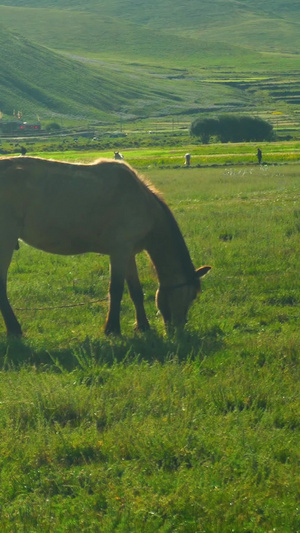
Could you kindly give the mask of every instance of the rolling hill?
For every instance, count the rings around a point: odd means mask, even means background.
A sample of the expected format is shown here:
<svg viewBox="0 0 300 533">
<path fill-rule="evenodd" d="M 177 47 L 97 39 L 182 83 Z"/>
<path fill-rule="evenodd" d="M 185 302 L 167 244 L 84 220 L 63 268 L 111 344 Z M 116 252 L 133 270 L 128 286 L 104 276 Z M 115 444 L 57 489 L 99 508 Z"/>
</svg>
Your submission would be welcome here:
<svg viewBox="0 0 300 533">
<path fill-rule="evenodd" d="M 143 26 L 148 25 L 153 28 L 174 28 L 180 30 L 184 28 L 202 28 L 212 24 L 226 25 L 235 20 L 238 24 L 242 19 L 246 20 L 250 15 L 258 19 L 267 17 L 270 21 L 277 19 L 285 19 L 295 23 L 295 18 L 299 18 L 300 7 L 298 0 L 265 0 L 263 3 L 259 0 L 207 0 L 190 0 L 186 4 L 179 0 L 153 0 L 149 2 L 141 0 L 102 0 L 101 3 L 97 0 L 2 0 L 3 5 L 15 7 L 40 7 L 47 10 L 52 9 L 83 11 L 93 13 L 100 13 L 104 16 L 109 16 L 119 20 L 127 20 Z"/>
<path fill-rule="evenodd" d="M 278 51 L 297 55 L 299 47 L 300 4 L 292 0 L 280 0 L 261 2 L 250 0 L 237 1 L 233 0 L 190 0 L 185 6 L 178 0 L 167 0 L 151 2 L 132 0 L 103 0 L 100 6 L 97 0 L 78 1 L 64 0 L 49 1 L 43 0 L 3 0 L 0 10 L 2 24 L 41 44 L 57 49 L 82 51 L 105 56 L 112 52 L 118 57 L 130 59 L 132 53 L 136 56 L 159 60 L 158 48 L 161 53 L 161 62 L 166 58 L 172 62 L 184 59 L 190 63 L 190 58 L 202 49 L 208 48 L 208 55 L 220 59 L 221 46 L 225 56 L 233 50 L 233 58 L 238 54 L 243 57 L 249 51 L 258 53 Z M 170 56 L 169 50 L 174 50 L 174 54 Z"/>
<path fill-rule="evenodd" d="M 63 16 L 60 10 L 48 10 L 40 8 L 9 8 L 1 6 L 0 11 L 1 19 L 6 26 L 23 35 L 27 38 L 52 49 L 73 53 L 81 54 L 85 57 L 94 57 L 110 62 L 116 62 L 130 63 L 138 61 L 147 64 L 178 67 L 190 66 L 196 68 L 220 63 L 222 57 L 222 66 L 232 66 L 233 62 L 238 60 L 242 54 L 245 61 L 252 65 L 257 65 L 260 61 L 260 55 L 240 45 L 204 38 L 193 35 L 184 35 L 176 34 L 149 27 L 144 27 L 135 23 L 117 18 L 106 17 L 98 13 L 81 12 L 72 10 L 64 11 Z"/>
<path fill-rule="evenodd" d="M 122 112 L 126 113 L 129 106 L 132 111 L 137 110 L 141 114 L 147 114 L 148 110 L 155 111 L 156 107 L 179 101 L 178 97 L 166 90 L 161 89 L 160 94 L 138 78 L 120 73 L 113 73 L 102 65 L 96 69 L 81 61 L 72 60 L 55 53 L 44 47 L 35 44 L 17 34 L 13 34 L 0 26 L 0 45 L 2 52 L 2 57 L 0 73 L 0 108 L 4 113 L 11 115 L 13 109 L 18 109 L 30 115 L 45 113 L 54 116 L 64 115 L 79 119 L 85 117 L 97 119 L 111 120 L 113 115 Z"/>
<path fill-rule="evenodd" d="M 7 115 L 12 115 L 12 110 L 22 110 L 26 120 L 31 120 L 38 115 L 44 118 L 67 117 L 74 120 L 81 120 L 85 118 L 113 122 L 122 118 L 147 117 L 151 115 L 175 115 L 223 105 L 244 105 L 246 100 L 241 89 L 233 88 L 220 88 L 206 81 L 201 81 L 195 76 L 191 81 L 185 70 L 151 68 L 150 72 L 139 65 L 127 68 L 109 64 L 104 61 L 92 60 L 72 54 L 63 55 L 31 41 L 0 26 L 0 44 L 2 52 L 2 61 L 0 73 L 0 110 Z"/>
<path fill-rule="evenodd" d="M 261 92 L 261 101 L 279 109 L 281 105 L 292 103 L 294 113 L 300 87 L 299 77 L 300 5 L 294 0 L 266 0 L 263 4 L 257 0 L 191 0 L 184 6 L 180 0 L 155 0 L 151 2 L 132 0 L 98 0 L 3 0 L 0 11 L 3 62 L 0 77 L 0 100 L 3 109 L 9 109 L 18 96 L 24 109 L 42 108 L 45 112 L 81 116 L 110 117 L 113 113 L 141 117 L 156 114 L 190 113 L 205 109 L 257 106 Z M 16 38 L 11 31 L 19 34 L 18 49 Z"/>
</svg>

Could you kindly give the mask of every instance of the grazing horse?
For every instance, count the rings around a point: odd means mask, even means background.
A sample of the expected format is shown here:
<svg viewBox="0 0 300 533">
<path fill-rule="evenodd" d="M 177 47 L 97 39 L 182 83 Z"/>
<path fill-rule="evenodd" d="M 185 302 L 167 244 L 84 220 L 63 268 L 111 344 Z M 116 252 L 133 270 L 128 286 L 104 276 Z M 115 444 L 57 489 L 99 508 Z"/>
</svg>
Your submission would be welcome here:
<svg viewBox="0 0 300 533">
<path fill-rule="evenodd" d="M 183 326 L 186 321 L 188 309 L 200 290 L 200 278 L 211 269 L 207 265 L 195 270 L 186 245 L 175 219 L 164 201 L 152 187 L 144 182 L 128 164 L 111 160 L 99 160 L 89 164 L 72 164 L 39 158 L 20 157 L 0 158 L 0 307 L 6 326 L 8 335 L 21 336 L 22 330 L 7 297 L 7 272 L 19 238 L 32 246 L 50 253 L 68 255 L 92 252 L 109 255 L 111 275 L 109 291 L 110 298 L 109 309 L 105 327 L 105 334 L 120 334 L 120 309 L 125 279 L 136 310 L 136 324 L 138 330 L 147 330 L 149 325 L 144 308 L 143 293 L 139 279 L 134 255 L 146 249 L 155 266 L 159 282 L 159 287 L 156 294 L 156 304 L 162 315 L 166 326 L 171 325 L 178 327 Z"/>
</svg>

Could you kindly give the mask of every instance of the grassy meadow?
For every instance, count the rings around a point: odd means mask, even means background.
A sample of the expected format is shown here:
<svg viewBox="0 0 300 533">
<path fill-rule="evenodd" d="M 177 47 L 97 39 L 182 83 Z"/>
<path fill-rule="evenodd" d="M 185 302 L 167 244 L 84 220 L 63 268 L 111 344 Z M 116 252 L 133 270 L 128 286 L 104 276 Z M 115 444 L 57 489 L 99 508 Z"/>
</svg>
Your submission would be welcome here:
<svg viewBox="0 0 300 533">
<path fill-rule="evenodd" d="M 238 166 L 214 168 L 166 169 L 149 168 L 145 175 L 160 189 L 176 216 L 189 247 L 195 266 L 211 264 L 213 269 L 203 280 L 203 293 L 191 309 L 186 332 L 169 337 L 165 335 L 162 320 L 155 309 L 154 296 L 157 285 L 154 271 L 144 253 L 139 256 L 139 269 L 144 288 L 146 308 L 152 328 L 151 333 L 135 335 L 133 331 L 134 319 L 133 307 L 125 290 L 122 309 L 122 338 L 104 338 L 103 329 L 107 307 L 108 259 L 94 255 L 63 257 L 45 254 L 22 244 L 15 253 L 9 273 L 8 287 L 10 299 L 22 324 L 25 336 L 22 341 L 7 341 L 2 319 L 0 323 L 0 522 L 2 532 L 72 532 L 77 530 L 106 533 L 120 532 L 209 533 L 277 531 L 283 533 L 300 531 L 299 309 L 300 305 L 299 256 L 300 246 L 300 164 L 276 166 Z"/>
</svg>

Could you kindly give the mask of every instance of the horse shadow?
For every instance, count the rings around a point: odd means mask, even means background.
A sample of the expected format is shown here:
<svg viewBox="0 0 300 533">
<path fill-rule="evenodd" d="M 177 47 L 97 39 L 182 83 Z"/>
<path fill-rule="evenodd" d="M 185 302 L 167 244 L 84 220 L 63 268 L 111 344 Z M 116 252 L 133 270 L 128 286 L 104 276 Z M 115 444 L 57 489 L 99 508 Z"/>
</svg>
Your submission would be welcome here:
<svg viewBox="0 0 300 533">
<path fill-rule="evenodd" d="M 130 338 L 122 337 L 118 338 L 110 337 L 104 337 L 93 339 L 87 338 L 83 341 L 69 347 L 56 349 L 36 348 L 30 345 L 30 341 L 21 339 L 9 338 L 0 339 L 0 370 L 18 369 L 24 366 L 34 367 L 40 370 L 48 370 L 60 372 L 71 372 L 77 369 L 90 370 L 97 367 L 110 366 L 119 363 L 147 362 L 151 364 L 155 362 L 163 363 L 175 359 L 179 362 L 192 361 L 196 359 L 200 361 L 212 356 L 224 348 L 224 334 L 218 326 L 213 326 L 204 332 L 198 331 L 182 331 L 167 335 L 163 335 L 154 331 L 136 335 Z"/>
</svg>

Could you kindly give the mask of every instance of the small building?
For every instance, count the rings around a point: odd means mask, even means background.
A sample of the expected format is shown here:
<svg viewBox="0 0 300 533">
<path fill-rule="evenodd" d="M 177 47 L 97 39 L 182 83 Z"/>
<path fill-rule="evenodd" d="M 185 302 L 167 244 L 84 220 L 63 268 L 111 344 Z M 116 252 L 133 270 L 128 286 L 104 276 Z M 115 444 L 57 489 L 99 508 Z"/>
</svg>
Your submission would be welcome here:
<svg viewBox="0 0 300 533">
<path fill-rule="evenodd" d="M 41 131 L 41 126 L 40 122 L 34 123 L 22 122 L 24 121 L 16 119 L 14 120 L 6 120 L 0 119 L 0 133 L 6 135 L 15 135 L 13 136 L 28 134 L 32 134 Z"/>
</svg>

